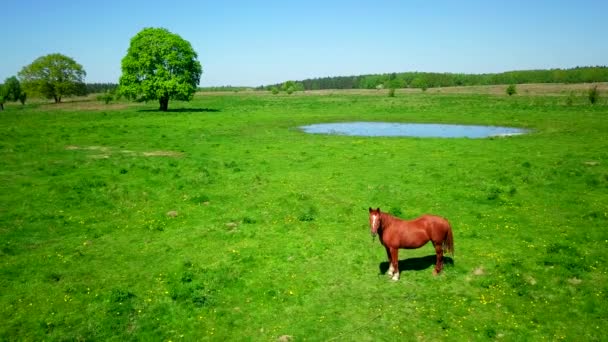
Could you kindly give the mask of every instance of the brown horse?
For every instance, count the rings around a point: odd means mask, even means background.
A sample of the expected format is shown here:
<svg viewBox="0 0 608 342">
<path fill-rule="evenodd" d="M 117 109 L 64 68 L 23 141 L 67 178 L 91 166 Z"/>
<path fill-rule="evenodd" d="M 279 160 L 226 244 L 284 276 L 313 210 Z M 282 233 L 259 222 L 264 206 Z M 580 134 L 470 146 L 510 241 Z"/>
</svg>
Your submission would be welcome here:
<svg viewBox="0 0 608 342">
<path fill-rule="evenodd" d="M 379 235 L 380 241 L 384 246 L 386 250 L 390 265 L 387 273 L 394 280 L 399 280 L 398 257 L 399 248 L 408 249 L 420 248 L 428 242 L 432 241 L 436 254 L 436 264 L 433 272 L 434 276 L 441 272 L 443 265 L 443 257 L 444 251 L 453 255 L 454 251 L 452 230 L 448 221 L 442 217 L 431 215 L 424 215 L 413 220 L 403 220 L 380 211 L 380 207 L 374 210 L 370 206 L 369 211 L 370 228 L 372 236 Z"/>
</svg>

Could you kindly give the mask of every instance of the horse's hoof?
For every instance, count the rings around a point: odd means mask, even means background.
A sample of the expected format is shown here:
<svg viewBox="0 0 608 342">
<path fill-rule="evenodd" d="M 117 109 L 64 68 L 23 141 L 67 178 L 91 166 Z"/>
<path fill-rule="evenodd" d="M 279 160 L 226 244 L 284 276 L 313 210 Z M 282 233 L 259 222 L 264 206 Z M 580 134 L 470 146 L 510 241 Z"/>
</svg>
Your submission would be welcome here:
<svg viewBox="0 0 608 342">
<path fill-rule="evenodd" d="M 387 271 L 386 275 L 387 274 L 388 276 L 392 276 L 395 274 L 391 271 Z"/>
<path fill-rule="evenodd" d="M 435 268 L 433 271 L 433 276 L 437 276 L 438 275 L 440 271 L 437 271 Z"/>
<path fill-rule="evenodd" d="M 398 281 L 399 279 L 400 278 L 398 273 L 395 273 L 392 277 L 391 279 L 394 281 Z"/>
</svg>

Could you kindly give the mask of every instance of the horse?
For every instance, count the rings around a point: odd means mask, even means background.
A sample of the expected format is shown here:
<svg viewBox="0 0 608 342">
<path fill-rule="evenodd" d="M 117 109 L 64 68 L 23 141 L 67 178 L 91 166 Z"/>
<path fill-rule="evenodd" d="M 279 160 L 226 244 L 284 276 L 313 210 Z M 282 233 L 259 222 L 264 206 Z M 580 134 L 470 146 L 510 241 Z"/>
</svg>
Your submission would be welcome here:
<svg viewBox="0 0 608 342">
<path fill-rule="evenodd" d="M 395 281 L 399 280 L 400 276 L 398 266 L 398 252 L 400 248 L 405 249 L 413 249 L 420 248 L 428 242 L 432 241 L 436 254 L 436 264 L 433 272 L 433 276 L 439 274 L 443 267 L 443 256 L 445 251 L 453 256 L 454 250 L 452 229 L 448 221 L 443 217 L 432 215 L 424 215 L 412 220 L 404 220 L 380 211 L 380 207 L 374 210 L 370 206 L 369 211 L 369 218 L 372 237 L 375 237 L 378 233 L 380 241 L 386 250 L 390 265 L 387 273 Z"/>
</svg>

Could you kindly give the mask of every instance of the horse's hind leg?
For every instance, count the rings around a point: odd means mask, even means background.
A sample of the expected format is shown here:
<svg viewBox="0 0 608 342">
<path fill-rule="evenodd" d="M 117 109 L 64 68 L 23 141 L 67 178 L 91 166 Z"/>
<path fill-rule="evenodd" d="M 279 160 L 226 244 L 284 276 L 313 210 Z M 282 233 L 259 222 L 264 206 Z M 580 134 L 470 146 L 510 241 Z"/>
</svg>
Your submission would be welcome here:
<svg viewBox="0 0 608 342">
<path fill-rule="evenodd" d="M 442 269 L 443 265 L 443 251 L 442 244 L 443 243 L 439 242 L 438 243 L 434 242 L 434 244 L 436 255 L 436 263 L 435 267 L 433 271 L 433 275 L 436 275 L 440 273 Z"/>
</svg>

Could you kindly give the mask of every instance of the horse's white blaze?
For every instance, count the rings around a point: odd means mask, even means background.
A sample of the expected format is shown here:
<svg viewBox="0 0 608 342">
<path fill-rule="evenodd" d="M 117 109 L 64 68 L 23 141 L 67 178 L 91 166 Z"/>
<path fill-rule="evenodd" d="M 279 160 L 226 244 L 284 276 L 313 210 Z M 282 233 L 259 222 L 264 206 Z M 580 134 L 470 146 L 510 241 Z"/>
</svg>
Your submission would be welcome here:
<svg viewBox="0 0 608 342">
<path fill-rule="evenodd" d="M 377 223 L 378 217 L 377 215 L 373 215 L 372 218 L 372 228 L 376 228 L 377 227 Z"/>
</svg>

